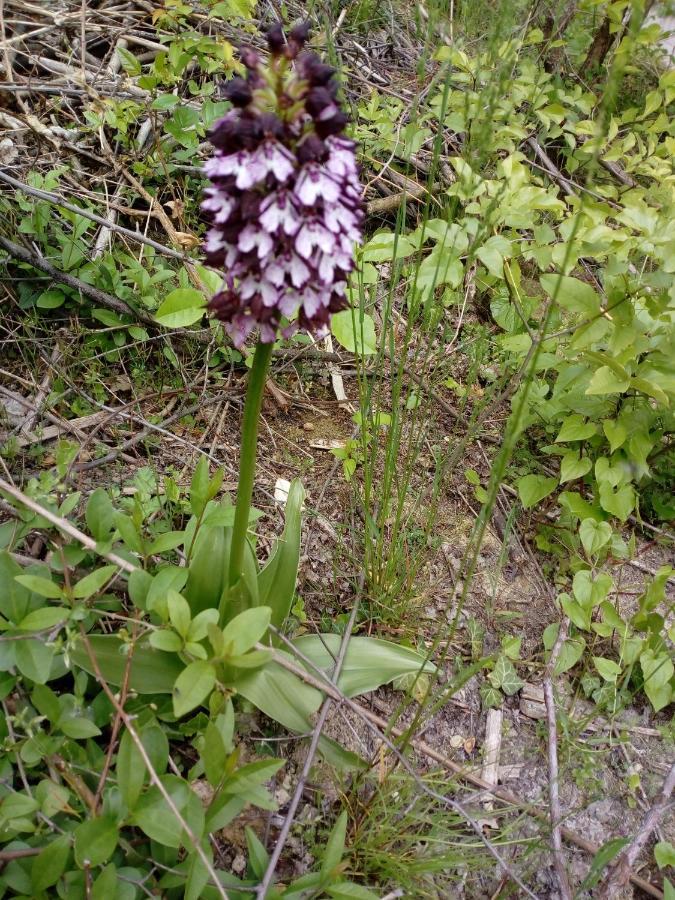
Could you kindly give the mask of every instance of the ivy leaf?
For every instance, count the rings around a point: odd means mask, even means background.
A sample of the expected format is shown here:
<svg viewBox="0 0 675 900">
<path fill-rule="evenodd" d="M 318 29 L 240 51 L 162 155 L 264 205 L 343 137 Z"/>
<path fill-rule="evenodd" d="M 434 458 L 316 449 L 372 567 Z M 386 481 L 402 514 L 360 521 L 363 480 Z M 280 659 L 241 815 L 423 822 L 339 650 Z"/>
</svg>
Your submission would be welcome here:
<svg viewBox="0 0 675 900">
<path fill-rule="evenodd" d="M 501 655 L 498 659 L 493 670 L 488 677 L 493 686 L 499 688 L 506 694 L 510 696 L 521 690 L 524 685 L 524 681 L 519 677 L 515 668 L 511 662 L 505 655 Z"/>
<path fill-rule="evenodd" d="M 598 522 L 590 517 L 582 521 L 579 528 L 579 533 L 581 541 L 587 556 L 592 556 L 599 552 L 610 540 L 613 532 L 611 526 L 606 522 Z"/>
<path fill-rule="evenodd" d="M 481 685 L 479 690 L 483 706 L 485 709 L 494 708 L 499 708 L 502 704 L 503 700 L 503 696 L 501 692 L 487 681 L 484 681 Z"/>
</svg>

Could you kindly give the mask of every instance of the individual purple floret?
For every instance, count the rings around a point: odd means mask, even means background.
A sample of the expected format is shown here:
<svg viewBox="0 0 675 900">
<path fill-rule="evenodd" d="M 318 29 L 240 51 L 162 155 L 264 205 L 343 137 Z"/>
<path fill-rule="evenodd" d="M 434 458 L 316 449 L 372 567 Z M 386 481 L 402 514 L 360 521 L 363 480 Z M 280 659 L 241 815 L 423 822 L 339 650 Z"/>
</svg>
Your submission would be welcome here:
<svg viewBox="0 0 675 900">
<path fill-rule="evenodd" d="M 331 314 L 347 307 L 347 279 L 353 268 L 353 247 L 361 238 L 363 212 L 354 143 L 342 135 L 347 119 L 338 102 L 334 70 L 304 48 L 309 32 L 305 24 L 292 28 L 286 41 L 280 25 L 272 26 L 267 36 L 271 62 L 265 67 L 255 51 L 245 47 L 240 54 L 247 71 L 246 78 L 234 78 L 226 85 L 225 96 L 234 107 L 215 125 L 209 137 L 216 153 L 203 167 L 210 180 L 202 206 L 210 221 L 204 248 L 208 264 L 225 270 L 225 285 L 209 302 L 209 311 L 221 321 L 238 348 L 256 328 L 263 343 L 274 342 L 282 331 L 285 337 L 300 328 L 318 337 L 327 335 Z"/>
</svg>

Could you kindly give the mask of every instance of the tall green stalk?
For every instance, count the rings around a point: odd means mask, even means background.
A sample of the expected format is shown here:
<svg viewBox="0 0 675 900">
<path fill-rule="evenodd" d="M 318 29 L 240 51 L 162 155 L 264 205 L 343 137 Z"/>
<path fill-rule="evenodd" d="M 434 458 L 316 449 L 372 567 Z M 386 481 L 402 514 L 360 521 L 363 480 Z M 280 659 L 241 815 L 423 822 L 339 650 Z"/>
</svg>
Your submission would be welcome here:
<svg viewBox="0 0 675 900">
<path fill-rule="evenodd" d="M 246 540 L 255 475 L 258 428 L 261 409 L 263 392 L 274 344 L 258 342 L 255 352 L 252 367 L 250 371 L 245 402 L 241 435 L 238 489 L 230 555 L 229 572 L 229 583 L 231 587 L 241 577 L 244 549 Z"/>
</svg>

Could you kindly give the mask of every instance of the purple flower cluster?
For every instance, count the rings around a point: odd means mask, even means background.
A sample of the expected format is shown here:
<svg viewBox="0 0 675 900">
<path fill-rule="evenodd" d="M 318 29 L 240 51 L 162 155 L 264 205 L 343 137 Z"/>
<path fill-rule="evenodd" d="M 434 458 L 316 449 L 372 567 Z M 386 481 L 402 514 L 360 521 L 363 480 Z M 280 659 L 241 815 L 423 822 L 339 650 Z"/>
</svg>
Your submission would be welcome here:
<svg viewBox="0 0 675 900">
<path fill-rule="evenodd" d="M 257 53 L 247 47 L 240 52 L 248 76 L 229 81 L 224 92 L 233 107 L 214 127 L 209 137 L 217 152 L 204 166 L 211 182 L 202 205 L 211 222 L 204 248 L 208 264 L 225 270 L 225 286 L 210 300 L 209 309 L 222 322 L 238 348 L 256 327 L 262 343 L 276 340 L 286 319 L 285 337 L 299 328 L 319 337 L 327 333 L 331 314 L 347 307 L 347 278 L 353 267 L 353 245 L 360 240 L 363 214 L 354 143 L 342 135 L 347 119 L 338 102 L 333 69 L 321 62 L 316 54 L 303 50 L 309 32 L 305 25 L 294 27 L 285 41 L 281 26 L 274 25 L 267 34 L 271 63 L 264 67 Z"/>
</svg>

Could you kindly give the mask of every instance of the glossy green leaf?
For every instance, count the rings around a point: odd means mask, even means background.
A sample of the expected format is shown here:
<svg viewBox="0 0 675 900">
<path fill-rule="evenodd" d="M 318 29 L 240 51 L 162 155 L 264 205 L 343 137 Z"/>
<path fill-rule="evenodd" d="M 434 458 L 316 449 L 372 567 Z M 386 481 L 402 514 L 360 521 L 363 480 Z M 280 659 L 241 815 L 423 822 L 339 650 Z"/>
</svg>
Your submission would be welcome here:
<svg viewBox="0 0 675 900">
<path fill-rule="evenodd" d="M 377 344 L 374 319 L 368 314 L 363 314 L 358 310 L 347 309 L 333 315 L 331 321 L 331 331 L 336 340 L 348 351 L 363 356 L 372 355 L 377 352 Z"/>
<path fill-rule="evenodd" d="M 190 664 L 177 678 L 172 692 L 174 713 L 176 717 L 180 717 L 193 710 L 205 700 L 211 692 L 215 684 L 216 674 L 213 664 L 203 660 L 199 660 Z"/>
<path fill-rule="evenodd" d="M 134 649 L 130 666 L 129 685 L 131 689 L 139 693 L 152 694 L 171 693 L 177 678 L 184 670 L 184 665 L 176 655 L 155 650 L 146 644 L 138 643 Z M 89 635 L 88 640 L 101 673 L 108 683 L 117 686 L 122 685 L 125 675 L 127 658 L 124 652 L 128 647 L 117 635 Z M 70 652 L 71 658 L 76 665 L 96 678 L 96 671 L 82 642 L 77 642 Z"/>
<path fill-rule="evenodd" d="M 295 592 L 301 545 L 302 508 L 305 497 L 305 491 L 300 481 L 296 478 L 291 484 L 285 508 L 285 526 L 281 537 L 274 547 L 267 563 L 258 575 L 259 604 L 272 608 L 271 623 L 278 629 L 282 628 L 290 612 Z"/>
<path fill-rule="evenodd" d="M 531 474 L 520 478 L 516 481 L 516 485 L 521 503 L 525 509 L 529 509 L 533 507 L 554 491 L 558 483 L 557 479 L 540 475 Z"/>
<path fill-rule="evenodd" d="M 414 650 L 384 640 L 354 635 L 350 640 L 338 681 L 338 687 L 348 698 L 369 692 L 402 676 L 410 674 L 433 674 L 436 670 L 435 666 Z M 328 675 L 332 673 L 342 640 L 341 636 L 336 634 L 305 635 L 295 639 L 294 644 L 303 655 Z"/>
<path fill-rule="evenodd" d="M 97 569 L 82 578 L 72 587 L 72 596 L 79 599 L 88 599 L 96 593 L 100 591 L 118 570 L 117 566 L 112 565 L 108 565 Z"/>
<path fill-rule="evenodd" d="M 155 313 L 155 321 L 167 328 L 180 328 L 189 326 L 201 320 L 204 314 L 206 299 L 201 291 L 191 288 L 180 288 L 169 293 Z"/>
<path fill-rule="evenodd" d="M 578 313 L 590 318 L 600 313 L 600 301 L 598 296 L 590 285 L 578 279 L 567 276 L 545 274 L 540 277 L 540 282 L 546 293 L 560 305 L 568 311 Z"/>
<path fill-rule="evenodd" d="M 63 834 L 46 844 L 34 860 L 31 869 L 31 880 L 33 891 L 37 894 L 56 884 L 66 869 L 71 850 L 71 837 L 67 834 Z"/>
<path fill-rule="evenodd" d="M 177 848 L 182 845 L 191 850 L 192 846 L 183 830 L 181 825 L 164 798 L 157 786 L 152 786 L 139 800 L 133 812 L 133 822 L 149 837 L 163 846 Z M 160 780 L 175 806 L 195 836 L 200 840 L 204 830 L 204 811 L 200 800 L 183 779 L 173 775 L 164 775 Z"/>
<path fill-rule="evenodd" d="M 587 556 L 593 556 L 599 552 L 609 541 L 612 535 L 612 527 L 606 522 L 598 522 L 590 517 L 582 521 L 579 528 L 579 533 L 581 541 Z"/>
<path fill-rule="evenodd" d="M 75 859 L 79 868 L 94 867 L 101 865 L 109 860 L 116 848 L 118 840 L 118 828 L 113 818 L 106 816 L 88 819 L 75 828 L 74 835 L 74 845 Z"/>
</svg>

